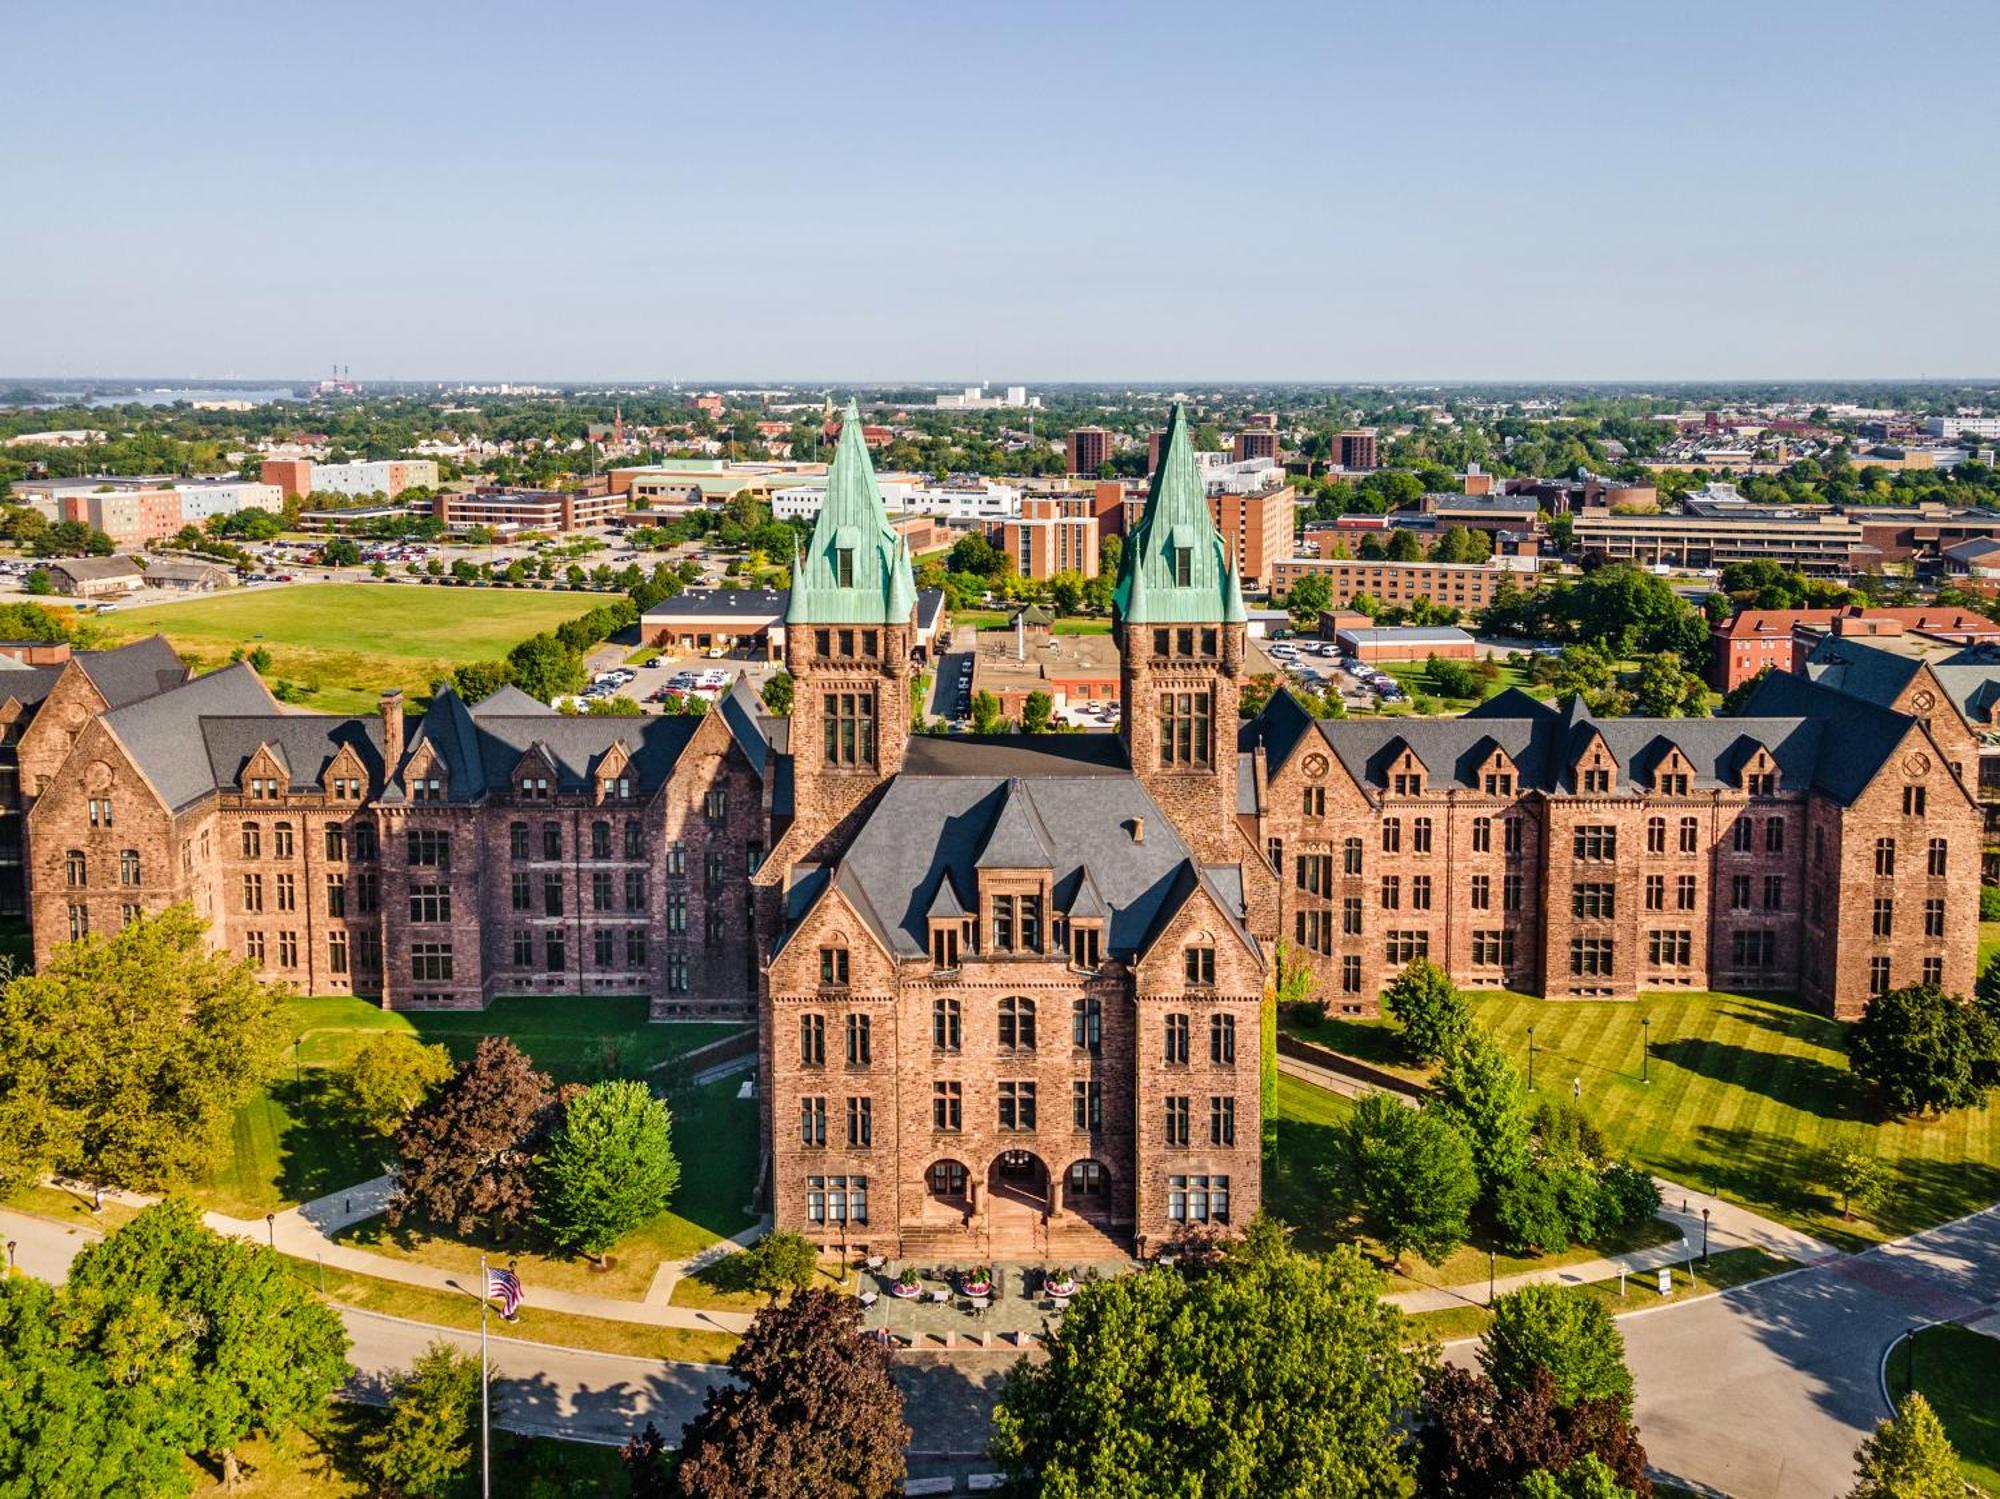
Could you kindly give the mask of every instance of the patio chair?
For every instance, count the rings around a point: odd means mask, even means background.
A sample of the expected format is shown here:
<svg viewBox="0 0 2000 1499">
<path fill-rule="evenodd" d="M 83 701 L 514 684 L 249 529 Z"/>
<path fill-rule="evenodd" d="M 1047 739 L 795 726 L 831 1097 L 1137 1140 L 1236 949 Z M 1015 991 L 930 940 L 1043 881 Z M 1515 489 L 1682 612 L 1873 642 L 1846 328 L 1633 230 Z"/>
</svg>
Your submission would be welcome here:
<svg viewBox="0 0 2000 1499">
<path fill-rule="evenodd" d="M 860 1294 L 858 1299 L 861 1306 L 866 1310 L 876 1305 L 879 1299 L 878 1293 L 873 1291 L 867 1291 Z"/>
</svg>

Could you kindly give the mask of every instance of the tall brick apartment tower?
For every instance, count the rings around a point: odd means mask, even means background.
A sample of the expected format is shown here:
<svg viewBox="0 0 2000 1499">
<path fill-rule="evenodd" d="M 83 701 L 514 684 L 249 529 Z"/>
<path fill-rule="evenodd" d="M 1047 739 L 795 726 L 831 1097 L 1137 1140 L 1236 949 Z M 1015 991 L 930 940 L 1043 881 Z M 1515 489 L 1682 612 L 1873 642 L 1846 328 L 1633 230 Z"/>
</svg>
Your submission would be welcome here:
<svg viewBox="0 0 2000 1499">
<path fill-rule="evenodd" d="M 1128 540 L 1114 597 L 1114 631 L 1120 648 L 1123 732 L 1132 769 L 1207 864 L 1234 864 L 1255 854 L 1236 823 L 1238 709 L 1246 663 L 1246 614 L 1236 569 L 1212 517 L 1194 461 L 1183 409 L 1175 405 L 1142 519 Z"/>
<path fill-rule="evenodd" d="M 795 683 L 789 743 L 793 773 L 792 822 L 779 863 L 811 861 L 837 854 L 850 833 L 855 812 L 902 765 L 912 726 L 909 690 L 915 630 L 916 589 L 906 543 L 890 528 L 856 405 L 849 401 L 826 493 L 807 551 L 795 559 L 786 623 L 785 663 Z"/>
</svg>

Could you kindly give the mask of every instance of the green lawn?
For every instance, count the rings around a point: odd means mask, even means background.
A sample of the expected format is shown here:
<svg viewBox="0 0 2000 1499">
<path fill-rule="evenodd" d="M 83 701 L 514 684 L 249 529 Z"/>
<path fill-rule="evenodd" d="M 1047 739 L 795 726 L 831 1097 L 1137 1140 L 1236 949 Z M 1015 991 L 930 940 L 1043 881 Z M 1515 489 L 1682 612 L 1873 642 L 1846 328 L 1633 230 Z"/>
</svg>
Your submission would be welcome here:
<svg viewBox="0 0 2000 1499">
<path fill-rule="evenodd" d="M 1584 1103 L 1612 1141 L 1640 1165 L 1698 1190 L 1712 1190 L 1832 1240 L 1850 1245 L 1880 1240 L 1943 1222 L 2000 1199 L 2000 1105 L 1957 1111 L 1933 1121 L 1880 1119 L 1865 1089 L 1849 1073 L 1842 1044 L 1843 1026 L 1782 1001 L 1726 994 L 1674 992 L 1644 996 L 1639 1002 L 1548 1002 L 1517 995 L 1470 995 L 1477 1022 L 1491 1031 L 1525 1071 L 1528 1061 L 1528 1027 L 1535 1027 L 1535 1082 L 1541 1090 L 1566 1091 L 1579 1080 Z M 1887 1180 L 1871 1216 L 1842 1220 L 1832 1199 L 1810 1184 L 1810 1163 L 1819 1150 L 1837 1142 L 1855 1144 L 1884 1163 Z M 1642 1021 L 1651 1018 L 1650 1082 L 1641 1082 Z"/>
<path fill-rule="evenodd" d="M 1284 1031 L 1393 1075 L 1418 1083 L 1427 1083 L 1434 1069 L 1409 1062 L 1400 1046 L 1401 1027 L 1389 1018 L 1362 1020 L 1330 1015 L 1320 1018 L 1301 1008 L 1283 1015 L 1280 1026 Z"/>
<path fill-rule="evenodd" d="M 385 1011 L 371 1001 L 351 996 L 320 996 L 286 1000 L 295 1065 L 240 1110 L 232 1126 L 231 1150 L 195 1189 L 206 1205 L 236 1216 L 255 1217 L 377 1175 L 390 1155 L 388 1141 L 359 1136 L 347 1126 L 325 1070 L 341 1062 L 370 1033 L 399 1030 L 445 1046 L 461 1060 L 488 1034 L 506 1034 L 559 1084 L 647 1074 L 648 1069 L 738 1030 L 729 1024 L 649 1024 L 643 996 L 500 998 L 485 1012 L 418 1013 Z M 754 1144 L 740 1147 L 726 1130 L 715 1149 L 746 1182 L 754 1172 Z M 724 1234 L 740 1226 L 740 1217 L 721 1219 L 720 1204 L 703 1203 L 698 1221 L 728 1221 Z M 683 1137 L 703 1126 L 698 1118 L 683 1125 Z M 737 1158 L 747 1148 L 752 1158 L 747 1171 Z"/>
<path fill-rule="evenodd" d="M 1978 951 L 1977 962 L 1981 973 L 1996 952 L 2000 952 L 2000 922 L 1980 922 L 1978 930 Z"/>
<path fill-rule="evenodd" d="M 266 682 L 290 681 L 310 689 L 306 704 L 327 711 L 372 710 L 382 689 L 399 686 L 414 698 L 427 698 L 431 682 L 459 663 L 501 656 L 522 639 L 590 611 L 609 596 L 590 593 L 374 584 L 309 584 L 220 594 L 193 601 L 120 610 L 93 621 L 109 645 L 160 633 L 203 670 L 224 664 L 236 650 L 264 646 L 274 658 Z"/>
<path fill-rule="evenodd" d="M 2000 1341 L 1953 1324 L 1924 1330 L 1896 1345 L 1886 1374 L 1891 1393 L 1899 1398 L 1911 1387 L 1911 1370 L 1914 1365 L 1916 1386 L 1935 1409 L 1959 1455 L 1962 1476 L 1988 1493 L 2000 1493 Z"/>
<path fill-rule="evenodd" d="M 1410 695 L 1421 693 L 1441 703 L 1448 712 L 1461 712 L 1477 704 L 1480 699 L 1444 698 L 1429 681 L 1426 662 L 1382 663 L 1382 668 Z M 1490 695 L 1495 695 L 1512 687 L 1518 687 L 1536 697 L 1548 697 L 1548 687 L 1531 684 L 1523 672 L 1503 662 L 1495 661 L 1499 671 Z"/>
</svg>

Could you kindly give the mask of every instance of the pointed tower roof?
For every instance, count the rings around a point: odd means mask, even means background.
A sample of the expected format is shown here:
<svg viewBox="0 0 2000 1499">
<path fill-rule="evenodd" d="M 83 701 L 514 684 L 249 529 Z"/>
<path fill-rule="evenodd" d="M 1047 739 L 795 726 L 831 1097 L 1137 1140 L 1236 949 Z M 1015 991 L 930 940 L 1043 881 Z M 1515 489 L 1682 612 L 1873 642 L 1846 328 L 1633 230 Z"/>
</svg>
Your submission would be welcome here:
<svg viewBox="0 0 2000 1499">
<path fill-rule="evenodd" d="M 863 425 L 856 403 L 848 401 L 837 449 L 828 473 L 826 494 L 807 547 L 796 559 L 786 617 L 787 625 L 827 623 L 895 624 L 910 621 L 916 605 L 916 588 L 906 545 L 888 524 L 886 509 L 863 436 Z"/>
<path fill-rule="evenodd" d="M 1195 462 L 1183 406 L 1176 402 L 1142 518 L 1127 543 L 1114 596 L 1114 611 L 1121 620 L 1137 623 L 1241 623 L 1247 619 L 1240 583 L 1226 547 L 1215 525 Z"/>
<path fill-rule="evenodd" d="M 1009 778 L 1001 805 L 975 863 L 978 869 L 1050 869 L 1054 862 L 1050 838 L 1023 779 L 1017 776 Z"/>
<path fill-rule="evenodd" d="M 931 920 L 959 920 L 969 914 L 960 901 L 948 871 L 941 879 L 927 912 L 927 918 Z"/>
</svg>

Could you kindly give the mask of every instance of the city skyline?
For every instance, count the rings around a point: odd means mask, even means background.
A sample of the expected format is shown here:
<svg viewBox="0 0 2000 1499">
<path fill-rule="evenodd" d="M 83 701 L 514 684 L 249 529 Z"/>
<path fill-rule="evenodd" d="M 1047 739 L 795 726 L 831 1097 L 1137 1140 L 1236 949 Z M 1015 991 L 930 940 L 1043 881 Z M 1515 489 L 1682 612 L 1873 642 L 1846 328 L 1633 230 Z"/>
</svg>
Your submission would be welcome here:
<svg viewBox="0 0 2000 1499">
<path fill-rule="evenodd" d="M 1386 7 L 1239 10 L 1226 30 L 1192 7 L 1084 13 L 1033 4 L 986 16 L 889 6 L 855 17 L 788 8 L 681 15 L 614 7 L 585 25 L 508 4 L 463 17 L 366 5 L 318 16 L 219 6 L 196 19 L 128 7 L 86 37 L 66 13 L 36 13 L 17 23 L 19 129 L 0 148 L 24 224 L 0 249 L 10 366 L 75 380 L 111 370 L 198 370 L 205 378 L 293 378 L 340 363 L 361 379 L 641 380 L 722 368 L 854 381 L 955 379 L 970 366 L 1050 381 L 1408 381 L 1974 377 L 1989 367 L 2000 311 L 1970 295 L 2000 236 L 1989 157 L 1950 150 L 1988 123 L 1982 97 L 1930 83 L 1939 39 L 1975 55 L 2000 19 L 1973 6 L 1856 4 L 1580 18 L 1563 6 L 1435 6 L 1427 28 Z M 1892 20 L 1909 49 L 1857 44 Z"/>
</svg>

